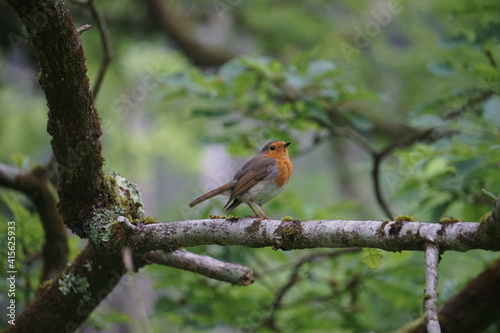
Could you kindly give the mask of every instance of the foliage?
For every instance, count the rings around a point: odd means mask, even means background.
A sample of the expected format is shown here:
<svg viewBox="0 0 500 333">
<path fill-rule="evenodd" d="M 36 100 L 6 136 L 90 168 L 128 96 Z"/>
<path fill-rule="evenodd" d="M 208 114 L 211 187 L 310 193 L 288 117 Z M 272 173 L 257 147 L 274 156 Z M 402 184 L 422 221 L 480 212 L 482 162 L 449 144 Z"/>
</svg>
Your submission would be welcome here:
<svg viewBox="0 0 500 333">
<path fill-rule="evenodd" d="M 297 142 L 300 132 L 315 131 L 319 137 L 325 134 L 333 125 L 345 124 L 361 130 L 371 129 L 372 123 L 361 113 L 349 109 L 349 103 L 376 100 L 377 95 L 359 87 L 343 83 L 338 78 L 342 71 L 338 70 L 333 62 L 325 60 L 316 60 L 298 59 L 296 63 L 285 65 L 276 59 L 266 58 L 239 57 L 222 66 L 217 74 L 203 76 L 198 70 L 165 77 L 167 98 L 183 96 L 195 96 L 202 99 L 199 104 L 191 109 L 191 115 L 215 118 L 222 128 L 213 128 L 205 141 L 212 142 L 230 142 L 229 151 L 234 154 L 248 154 L 249 150 L 242 150 L 241 147 L 255 147 L 267 140 L 275 138 Z"/>
<path fill-rule="evenodd" d="M 367 249 L 363 249 L 364 253 L 362 260 L 366 264 L 371 268 L 373 269 L 377 269 L 380 265 L 382 261 L 383 257 L 383 254 L 381 250 L 376 249 L 366 248 Z"/>
<path fill-rule="evenodd" d="M 44 242 L 42 227 L 38 215 L 26 208 L 27 200 L 23 197 L 10 191 L 1 195 L 2 202 L 6 204 L 9 212 L 8 214 L 0 214 L 0 233 L 2 236 L 0 240 L 0 259 L 2 260 L 4 272 L 9 271 L 16 271 L 16 305 L 19 309 L 34 298 L 36 289 L 40 282 L 41 270 L 40 259 L 40 252 Z M 12 240 L 7 238 L 8 232 L 9 221 L 14 222 L 15 230 L 15 269 L 7 269 L 7 261 L 9 249 L 7 242 Z M 9 281 L 2 277 L 1 284 L 2 290 L 9 290 Z M 7 296 L 7 292 L 3 295 Z"/>
<path fill-rule="evenodd" d="M 450 27 L 450 32 L 442 38 L 442 45 L 450 50 L 459 51 L 469 48 L 486 55 L 482 58 L 466 59 L 460 58 L 454 59 L 448 54 L 449 59 L 439 64 L 432 64 L 431 69 L 437 75 L 444 75 L 452 77 L 467 76 L 470 82 L 468 87 L 457 89 L 446 95 L 437 97 L 423 103 L 410 114 L 410 119 L 413 126 L 421 128 L 438 128 L 435 134 L 436 139 L 431 142 L 420 143 L 408 150 L 400 151 L 397 155 L 401 163 L 395 173 L 399 177 L 396 197 L 407 199 L 411 197 L 419 199 L 414 200 L 414 209 L 418 208 L 426 213 L 426 218 L 436 221 L 446 214 L 461 216 L 462 220 L 478 221 L 481 215 L 490 209 L 491 199 L 482 193 L 483 189 L 494 191 L 500 184 L 500 178 L 498 174 L 498 158 L 500 154 L 500 143 L 498 135 L 500 128 L 500 73 L 491 51 L 498 50 L 500 39 L 497 23 L 489 10 L 500 6 L 496 3 L 484 1 L 471 4 L 456 4 L 451 11 L 455 24 Z"/>
</svg>

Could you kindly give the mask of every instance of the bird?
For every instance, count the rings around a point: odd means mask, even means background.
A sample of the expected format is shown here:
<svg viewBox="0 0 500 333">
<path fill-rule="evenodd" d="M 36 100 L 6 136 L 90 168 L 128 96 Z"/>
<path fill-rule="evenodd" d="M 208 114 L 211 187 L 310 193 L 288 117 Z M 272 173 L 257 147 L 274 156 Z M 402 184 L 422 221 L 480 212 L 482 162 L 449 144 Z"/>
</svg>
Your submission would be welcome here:
<svg viewBox="0 0 500 333">
<path fill-rule="evenodd" d="M 230 196 L 224 208 L 229 212 L 238 207 L 241 203 L 245 203 L 250 207 L 257 217 L 264 219 L 269 219 L 260 206 L 280 194 L 292 175 L 293 169 L 289 156 L 287 148 L 292 142 L 276 141 L 271 141 L 265 145 L 262 149 L 256 156 L 245 163 L 241 168 L 237 170 L 231 181 L 203 195 L 192 201 L 188 206 L 193 207 L 200 203 L 217 195 L 221 195 Z"/>
</svg>

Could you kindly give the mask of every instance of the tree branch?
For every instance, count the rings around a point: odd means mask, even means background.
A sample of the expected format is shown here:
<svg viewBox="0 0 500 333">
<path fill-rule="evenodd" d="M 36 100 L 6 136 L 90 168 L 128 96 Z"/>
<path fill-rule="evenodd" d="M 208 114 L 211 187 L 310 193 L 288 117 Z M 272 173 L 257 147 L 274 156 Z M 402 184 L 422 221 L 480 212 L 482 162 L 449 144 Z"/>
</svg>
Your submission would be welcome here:
<svg viewBox="0 0 500 333">
<path fill-rule="evenodd" d="M 252 270 L 244 266 L 220 261 L 207 256 L 199 255 L 183 250 L 176 250 L 171 252 L 159 251 L 155 251 L 148 253 L 144 256 L 144 259 L 150 262 L 193 272 L 221 281 L 227 282 L 236 285 L 248 286 L 253 283 L 254 279 Z"/>
<path fill-rule="evenodd" d="M 21 332 L 74 332 L 95 308 L 113 289 L 126 271 L 119 256 L 112 257 L 101 251 L 97 252 L 92 245 L 88 244 L 71 265 L 67 266 L 56 278 L 40 286 L 37 296 L 16 319 L 15 325 L 9 325 L 4 333 Z"/>
<path fill-rule="evenodd" d="M 473 249 L 500 250 L 500 241 L 487 229 L 485 224 L 465 222 L 446 224 L 411 222 L 352 221 L 346 220 L 296 221 L 260 220 L 245 218 L 232 222 L 221 219 L 191 220 L 178 222 L 146 224 L 133 230 L 127 241 L 134 253 L 145 253 L 157 249 L 169 250 L 181 247 L 216 244 L 221 245 L 238 245 L 254 248 L 271 246 L 275 249 L 287 250 L 326 247 L 331 248 L 364 247 L 378 248 L 389 251 L 398 251 L 409 250 L 424 251 L 427 243 L 430 239 L 443 251 L 449 250 L 464 251 Z"/>
<path fill-rule="evenodd" d="M 497 68 L 497 64 L 495 60 L 492 51 L 488 49 L 487 48 L 484 52 L 489 61 L 491 66 L 495 68 Z"/>
<path fill-rule="evenodd" d="M 102 14 L 95 5 L 93 0 L 73 0 L 73 2 L 86 6 L 89 10 L 93 18 L 97 25 L 102 46 L 102 50 L 103 54 L 99 71 L 92 90 L 94 99 L 97 97 L 99 91 L 106 72 L 109 64 L 113 57 L 113 50 L 110 37 L 108 28 L 105 20 Z"/>
<path fill-rule="evenodd" d="M 154 0 L 146 0 L 152 21 L 170 38 L 175 42 L 184 53 L 188 59 L 190 59 L 194 65 L 202 67 L 221 66 L 228 61 L 235 57 L 238 54 L 219 48 L 215 48 L 202 43 L 195 38 L 193 31 L 194 29 L 192 20 L 183 13 L 178 10 L 176 11 L 172 2 L 165 7 L 164 1 Z"/>
<path fill-rule="evenodd" d="M 276 324 L 276 313 L 282 306 L 282 301 L 284 297 L 291 289 L 294 286 L 300 281 L 299 272 L 302 266 L 306 264 L 306 263 L 319 261 L 336 257 L 346 254 L 355 253 L 361 250 L 353 247 L 352 249 L 338 250 L 334 250 L 322 253 L 313 253 L 303 257 L 296 262 L 291 272 L 287 282 L 275 293 L 275 298 L 271 306 L 270 313 L 268 317 L 263 320 L 263 325 L 274 331 L 279 331 L 279 330 Z"/>
<path fill-rule="evenodd" d="M 26 28 L 31 47 L 38 56 L 40 68 L 39 81 L 45 93 L 49 109 L 47 131 L 52 137 L 51 143 L 58 167 L 59 179 L 58 189 L 61 214 L 69 228 L 80 236 L 85 237 L 84 224 L 93 207 L 106 206 L 107 202 L 115 200 L 102 171 L 103 159 L 101 155 L 102 146 L 99 139 L 101 135 L 100 121 L 93 103 L 93 97 L 90 90 L 81 39 L 65 1 L 8 0 L 21 19 Z"/>
<path fill-rule="evenodd" d="M 492 296 L 492 293 L 500 289 L 500 260 L 497 260 L 465 286 L 461 291 L 440 308 L 438 315 L 442 332 L 448 332 L 473 333 L 482 332 L 487 329 L 490 325 L 498 321 L 500 314 L 500 297 Z M 428 333 L 426 324 L 422 317 L 412 322 L 407 324 L 396 331 L 398 333 Z"/>
<path fill-rule="evenodd" d="M 332 125 L 332 126 L 329 125 L 332 131 L 332 133 L 338 136 L 347 138 L 356 144 L 366 152 L 371 155 L 375 155 L 376 153 L 370 143 L 359 133 L 353 129 L 349 127 L 336 126 Z"/>
<path fill-rule="evenodd" d="M 384 197 L 380 180 L 380 170 L 381 164 L 383 160 L 383 155 L 373 154 L 372 157 L 372 167 L 371 174 L 372 182 L 374 187 L 374 191 L 376 199 L 380 207 L 383 211 L 387 218 L 390 219 L 394 218 L 394 214 L 387 203 Z"/>
<path fill-rule="evenodd" d="M 424 299 L 424 315 L 426 320 L 428 333 L 442 333 L 438 319 L 437 308 L 437 301 L 438 291 L 437 287 L 438 281 L 438 267 L 440 255 L 438 247 L 430 241 L 425 248 L 426 280 Z"/>
<path fill-rule="evenodd" d="M 371 173 L 376 199 L 379 205 L 384 212 L 387 218 L 392 219 L 394 215 L 386 201 L 383 195 L 380 180 L 380 166 L 383 161 L 394 149 L 411 144 L 417 141 L 423 140 L 427 138 L 433 133 L 435 129 L 431 129 L 412 131 L 399 137 L 391 144 L 380 151 L 376 151 L 372 146 L 360 133 L 349 127 L 336 126 L 326 123 L 320 119 L 314 117 L 313 120 L 317 121 L 320 125 L 325 126 L 331 130 L 333 134 L 339 136 L 347 138 L 356 144 L 371 156 L 372 160 L 372 171 Z"/>
<path fill-rule="evenodd" d="M 69 252 L 67 231 L 60 214 L 57 209 L 57 201 L 50 187 L 49 175 L 46 169 L 42 167 L 35 167 L 29 172 L 24 172 L 17 168 L 0 163 L 0 186 L 4 186 L 21 192 L 27 195 L 33 203 L 39 215 L 44 231 L 45 240 L 42 251 L 42 272 L 41 281 L 45 281 L 54 277 L 66 266 Z"/>
</svg>

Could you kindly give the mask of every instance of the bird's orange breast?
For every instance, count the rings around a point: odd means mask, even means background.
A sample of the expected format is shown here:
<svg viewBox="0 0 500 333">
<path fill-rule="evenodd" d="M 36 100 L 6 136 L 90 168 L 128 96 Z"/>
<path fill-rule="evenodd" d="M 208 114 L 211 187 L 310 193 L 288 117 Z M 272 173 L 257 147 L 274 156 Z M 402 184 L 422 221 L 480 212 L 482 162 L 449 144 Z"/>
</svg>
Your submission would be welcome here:
<svg viewBox="0 0 500 333">
<path fill-rule="evenodd" d="M 290 161 L 288 157 L 286 158 L 282 158 L 276 159 L 277 165 L 279 169 L 278 175 L 276 177 L 274 181 L 277 185 L 281 187 L 287 184 L 292 173 L 293 169 L 292 163 Z"/>
</svg>

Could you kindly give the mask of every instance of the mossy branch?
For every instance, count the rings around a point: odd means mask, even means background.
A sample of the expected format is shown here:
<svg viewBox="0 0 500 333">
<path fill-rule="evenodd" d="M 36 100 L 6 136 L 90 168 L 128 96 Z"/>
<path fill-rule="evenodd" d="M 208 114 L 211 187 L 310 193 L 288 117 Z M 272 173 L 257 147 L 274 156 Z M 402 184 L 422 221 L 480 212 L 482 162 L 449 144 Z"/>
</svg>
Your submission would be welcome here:
<svg viewBox="0 0 500 333">
<path fill-rule="evenodd" d="M 0 163 L 0 185 L 24 193 L 32 202 L 40 218 L 44 231 L 44 236 L 45 240 L 42 251 L 43 266 L 41 280 L 42 282 L 55 276 L 66 266 L 69 249 L 68 244 L 68 237 L 65 225 L 57 209 L 57 200 L 51 186 L 47 169 L 41 166 L 34 166 L 31 170 L 26 171 Z"/>
<path fill-rule="evenodd" d="M 52 137 L 51 143 L 59 175 L 58 191 L 60 202 L 60 211 L 67 226 L 80 237 L 85 237 L 84 222 L 94 206 L 106 206 L 113 199 L 102 170 L 103 164 L 100 121 L 94 105 L 92 92 L 89 85 L 89 81 L 81 39 L 65 1 L 8 0 L 21 19 L 26 28 L 31 47 L 38 57 L 40 70 L 38 80 L 45 94 L 48 106 L 48 116 L 47 131 Z"/>
<path fill-rule="evenodd" d="M 265 220 L 244 218 L 232 222 L 222 219 L 191 220 L 167 223 L 155 223 L 140 226 L 131 232 L 128 238 L 128 244 L 137 254 L 159 249 L 167 250 L 182 247 L 217 244 L 218 245 L 237 245 L 255 248 L 264 247 L 287 250 L 324 247 L 331 248 L 369 247 L 392 251 L 412 250 L 417 251 L 425 251 L 426 244 L 430 241 L 436 244 L 441 251 L 451 250 L 464 251 L 475 249 L 500 251 L 500 241 L 484 224 L 472 222 L 461 222 L 449 224 L 397 221 L 353 221 L 349 220 L 291 221 Z"/>
</svg>

